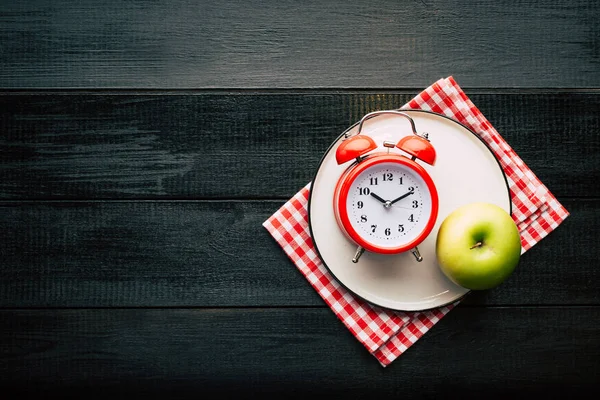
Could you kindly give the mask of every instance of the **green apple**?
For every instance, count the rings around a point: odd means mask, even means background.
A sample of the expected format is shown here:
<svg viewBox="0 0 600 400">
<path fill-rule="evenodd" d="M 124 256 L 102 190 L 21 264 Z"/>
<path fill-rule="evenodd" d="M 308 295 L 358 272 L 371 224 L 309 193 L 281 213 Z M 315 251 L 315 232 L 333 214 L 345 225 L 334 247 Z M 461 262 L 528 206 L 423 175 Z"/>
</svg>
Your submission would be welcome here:
<svg viewBox="0 0 600 400">
<path fill-rule="evenodd" d="M 451 212 L 442 222 L 437 235 L 436 250 L 437 261 L 443 273 L 453 282 L 465 288 L 473 290 L 483 290 L 492 288 L 503 282 L 514 270 L 519 262 L 521 251 L 521 244 L 520 237 L 517 227 L 510 214 L 500 207 L 494 204 L 482 202 L 465 204 Z"/>
</svg>

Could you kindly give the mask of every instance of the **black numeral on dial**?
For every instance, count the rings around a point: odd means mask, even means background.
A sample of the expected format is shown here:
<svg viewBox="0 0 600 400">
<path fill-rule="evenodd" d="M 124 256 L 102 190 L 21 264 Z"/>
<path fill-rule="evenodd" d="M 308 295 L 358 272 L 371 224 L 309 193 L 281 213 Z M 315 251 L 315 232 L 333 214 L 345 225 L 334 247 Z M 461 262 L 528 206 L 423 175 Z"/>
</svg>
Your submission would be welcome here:
<svg viewBox="0 0 600 400">
<path fill-rule="evenodd" d="M 393 179 L 393 174 L 391 173 L 383 173 L 383 181 L 392 181 Z"/>
<path fill-rule="evenodd" d="M 363 188 L 359 187 L 358 190 L 359 188 L 359 195 L 369 195 L 370 193 L 370 189 L 368 188 Z"/>
<path fill-rule="evenodd" d="M 365 215 L 361 215 L 361 222 L 367 222 L 367 216 Z"/>
<path fill-rule="evenodd" d="M 404 226 L 403 224 L 399 224 L 398 227 L 398 232 L 402 233 L 403 231 L 404 233 Z"/>
<path fill-rule="evenodd" d="M 418 208 L 419 205 L 417 200 L 413 200 L 412 204 L 412 208 Z"/>
<path fill-rule="evenodd" d="M 358 201 L 357 203 L 357 207 L 358 209 L 362 209 L 364 205 L 365 204 L 361 201 Z"/>
<path fill-rule="evenodd" d="M 414 222 L 414 214 L 411 214 L 408 219 L 408 221 L 413 222 Z"/>
<path fill-rule="evenodd" d="M 384 230 L 386 236 L 389 236 L 391 234 L 391 230 L 390 228 L 386 228 L 385 231 Z"/>
<path fill-rule="evenodd" d="M 377 226 L 378 225 L 371 225 L 371 229 L 373 233 L 375 233 Z"/>
</svg>

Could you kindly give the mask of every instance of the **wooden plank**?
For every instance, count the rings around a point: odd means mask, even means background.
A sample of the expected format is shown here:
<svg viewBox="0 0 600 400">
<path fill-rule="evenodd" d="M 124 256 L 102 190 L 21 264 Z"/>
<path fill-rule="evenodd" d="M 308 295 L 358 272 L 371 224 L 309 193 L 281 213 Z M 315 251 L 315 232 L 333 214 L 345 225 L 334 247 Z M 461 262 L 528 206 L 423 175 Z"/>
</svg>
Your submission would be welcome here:
<svg viewBox="0 0 600 400">
<path fill-rule="evenodd" d="M 597 379 L 600 373 L 600 327 L 597 322 L 600 317 L 600 308 L 473 308 L 457 307 L 385 371 L 328 309 L 228 309 L 224 310 L 160 309 L 1 311 L 0 338 L 3 345 L 0 381 L 4 393 L 67 393 L 85 391 L 87 395 L 146 393 L 160 394 L 203 393 L 218 391 L 224 395 L 270 393 L 341 395 L 352 394 L 353 398 L 402 393 L 402 398 L 421 398 L 438 393 L 453 393 L 458 388 L 468 388 L 467 398 L 493 394 L 510 395 L 536 394 L 577 396 L 585 389 L 597 391 Z"/>
<path fill-rule="evenodd" d="M 143 198 L 164 199 L 231 198 L 288 198 L 312 179 L 322 155 L 337 135 L 369 111 L 399 107 L 409 101 L 415 93 L 291 93 L 201 94 L 176 95 L 134 94 L 3 94 L 0 98 L 0 199 L 78 199 Z M 473 93 L 472 99 L 514 149 L 557 196 L 600 196 L 600 186 L 596 185 L 600 151 L 600 94 L 570 92 L 566 93 Z"/>
<path fill-rule="evenodd" d="M 173 88 L 205 88 L 360 87 L 367 88 L 422 87 L 443 76 L 453 75 L 466 87 L 600 87 L 597 49 L 599 5 L 596 0 L 544 1 L 521 2 L 516 8 L 513 3 L 490 0 L 471 2 L 435 0 L 416 2 L 341 0 L 326 2 L 297 2 L 290 0 L 253 0 L 233 3 L 189 0 L 124 2 L 116 0 L 87 0 L 81 1 L 55 0 L 51 2 L 2 2 L 0 9 L 2 56 L 0 88 L 84 87 Z"/>
<path fill-rule="evenodd" d="M 261 224 L 282 205 L 280 201 L 250 202 L 146 202 L 91 202 L 7 203 L 0 205 L 0 258 L 2 262 L 2 278 L 0 282 L 0 307 L 219 306 L 324 306 L 323 302 Z M 523 256 L 520 266 L 507 282 L 493 290 L 473 293 L 465 301 L 471 304 L 504 305 L 535 304 L 600 304 L 600 253 L 596 232 L 600 231 L 600 200 L 568 200 L 564 204 L 572 214 L 559 228 Z"/>
</svg>

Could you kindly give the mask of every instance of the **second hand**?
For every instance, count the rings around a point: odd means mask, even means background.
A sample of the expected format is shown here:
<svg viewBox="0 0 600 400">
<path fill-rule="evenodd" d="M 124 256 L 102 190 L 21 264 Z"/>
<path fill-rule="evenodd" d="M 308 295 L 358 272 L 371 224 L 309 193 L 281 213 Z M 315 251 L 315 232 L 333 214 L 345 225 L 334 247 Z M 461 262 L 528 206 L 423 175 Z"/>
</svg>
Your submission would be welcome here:
<svg viewBox="0 0 600 400">
<path fill-rule="evenodd" d="M 401 208 L 410 210 L 414 209 L 412 207 L 408 207 L 395 204 L 394 204 L 390 207 L 395 208 Z"/>
</svg>

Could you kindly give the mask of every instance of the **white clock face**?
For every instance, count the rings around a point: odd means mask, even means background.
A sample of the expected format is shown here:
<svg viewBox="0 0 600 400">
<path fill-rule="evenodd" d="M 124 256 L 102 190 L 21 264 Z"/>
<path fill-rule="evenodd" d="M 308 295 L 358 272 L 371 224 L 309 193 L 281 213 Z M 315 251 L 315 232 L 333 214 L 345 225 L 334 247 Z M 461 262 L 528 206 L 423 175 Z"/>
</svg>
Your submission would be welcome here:
<svg viewBox="0 0 600 400">
<path fill-rule="evenodd" d="M 385 162 L 371 166 L 357 176 L 353 182 L 347 197 L 347 209 L 350 222 L 356 232 L 366 241 L 377 247 L 390 248 L 398 247 L 412 241 L 425 229 L 432 211 L 432 198 L 426 183 L 423 178 L 410 168 L 402 164 L 391 162 Z"/>
</svg>

